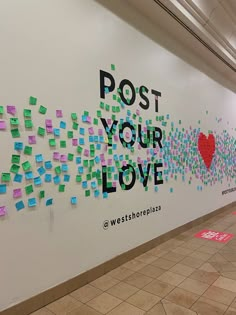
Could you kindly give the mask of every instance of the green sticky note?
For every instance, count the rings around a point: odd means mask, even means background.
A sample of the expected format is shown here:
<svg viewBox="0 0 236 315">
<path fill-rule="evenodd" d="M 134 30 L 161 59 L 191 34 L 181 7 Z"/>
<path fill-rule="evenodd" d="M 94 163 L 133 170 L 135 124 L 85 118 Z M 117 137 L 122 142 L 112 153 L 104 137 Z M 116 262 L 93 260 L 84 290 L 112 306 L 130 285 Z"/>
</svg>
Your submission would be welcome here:
<svg viewBox="0 0 236 315">
<path fill-rule="evenodd" d="M 100 118 L 102 117 L 102 112 L 99 110 L 97 110 L 97 117 Z"/>
<path fill-rule="evenodd" d="M 2 106 L 0 106 L 0 115 L 4 114 L 4 107 Z"/>
<path fill-rule="evenodd" d="M 91 174 L 87 174 L 86 177 L 87 182 L 88 181 L 91 180 Z"/>
<path fill-rule="evenodd" d="M 106 104 L 105 106 L 105 110 L 108 111 L 110 110 L 110 105 Z"/>
<path fill-rule="evenodd" d="M 79 124 L 77 122 L 73 122 L 72 128 L 75 130 L 79 130 L 78 129 Z"/>
<path fill-rule="evenodd" d="M 60 192 L 64 192 L 65 190 L 65 185 L 64 184 L 60 184 L 58 190 Z"/>
<path fill-rule="evenodd" d="M 11 178 L 11 174 L 9 173 L 2 173 L 1 180 L 3 182 L 10 182 Z"/>
<path fill-rule="evenodd" d="M 10 124 L 13 125 L 19 125 L 19 119 L 17 118 L 10 118 Z"/>
<path fill-rule="evenodd" d="M 68 154 L 68 159 L 69 161 L 73 161 L 74 155 L 75 154 L 69 153 Z"/>
<path fill-rule="evenodd" d="M 105 104 L 103 103 L 105 102 L 100 102 L 100 108 L 103 109 L 104 109 Z"/>
<path fill-rule="evenodd" d="M 32 120 L 25 120 L 25 128 L 32 128 L 33 127 L 33 123 Z"/>
<path fill-rule="evenodd" d="M 28 155 L 32 155 L 32 147 L 30 146 L 25 146 L 24 150 L 24 154 Z"/>
<path fill-rule="evenodd" d="M 88 160 L 84 160 L 83 162 L 83 166 L 86 167 L 88 167 Z"/>
<path fill-rule="evenodd" d="M 10 172 L 17 174 L 19 172 L 20 166 L 16 164 L 12 164 L 11 169 L 10 167 Z"/>
<path fill-rule="evenodd" d="M 76 182 L 80 183 L 82 181 L 82 177 L 80 175 L 76 175 Z"/>
<path fill-rule="evenodd" d="M 77 114 L 75 113 L 71 113 L 71 116 L 72 120 L 77 120 Z"/>
<path fill-rule="evenodd" d="M 44 136 L 46 131 L 45 128 L 41 127 L 38 127 L 38 132 L 36 133 L 40 136 Z"/>
<path fill-rule="evenodd" d="M 81 154 L 83 150 L 84 149 L 80 146 L 77 147 L 77 152 Z"/>
<path fill-rule="evenodd" d="M 29 104 L 32 105 L 36 105 L 37 103 L 37 98 L 36 98 L 32 96 L 30 96 L 29 100 Z"/>
<path fill-rule="evenodd" d="M 84 111 L 84 115 L 87 116 L 89 116 L 89 112 L 88 111 Z"/>
<path fill-rule="evenodd" d="M 113 64 L 111 64 L 111 70 L 115 71 L 115 65 Z"/>
<path fill-rule="evenodd" d="M 69 138 L 73 138 L 73 131 L 67 131 L 67 137 Z"/>
<path fill-rule="evenodd" d="M 17 138 L 20 137 L 20 133 L 18 128 L 14 129 L 12 129 L 11 132 L 13 138 Z"/>
<path fill-rule="evenodd" d="M 33 186 L 34 185 L 29 185 L 25 187 L 26 196 L 27 195 L 28 195 L 32 193 L 34 191 Z"/>
<path fill-rule="evenodd" d="M 61 174 L 61 168 L 62 167 L 58 166 L 56 167 L 55 168 L 55 172 L 57 175 Z"/>
<path fill-rule="evenodd" d="M 41 105 L 40 105 L 39 109 L 39 113 L 44 114 L 46 114 L 47 110 L 47 108 Z"/>
<path fill-rule="evenodd" d="M 85 192 L 85 196 L 88 197 L 90 196 L 90 190 L 86 190 Z"/>
<path fill-rule="evenodd" d="M 93 124 L 96 125 L 98 125 L 98 119 L 96 118 L 93 119 Z"/>
<path fill-rule="evenodd" d="M 29 161 L 25 161 L 27 162 L 22 163 L 22 167 L 24 171 L 26 171 L 30 169 L 31 167 L 31 165 Z"/>
<path fill-rule="evenodd" d="M 11 162 L 12 163 L 14 163 L 19 164 L 20 162 L 20 155 L 12 155 Z"/>
<path fill-rule="evenodd" d="M 24 117 L 31 118 L 31 110 L 29 109 L 24 109 L 23 113 Z"/>
<path fill-rule="evenodd" d="M 51 147 L 55 147 L 56 145 L 56 140 L 54 139 L 49 139 L 49 146 Z"/>
<path fill-rule="evenodd" d="M 65 140 L 61 140 L 60 143 L 60 148 L 66 148 L 66 141 Z"/>
<path fill-rule="evenodd" d="M 39 194 L 39 198 L 41 199 L 45 197 L 45 191 L 40 191 Z"/>
</svg>

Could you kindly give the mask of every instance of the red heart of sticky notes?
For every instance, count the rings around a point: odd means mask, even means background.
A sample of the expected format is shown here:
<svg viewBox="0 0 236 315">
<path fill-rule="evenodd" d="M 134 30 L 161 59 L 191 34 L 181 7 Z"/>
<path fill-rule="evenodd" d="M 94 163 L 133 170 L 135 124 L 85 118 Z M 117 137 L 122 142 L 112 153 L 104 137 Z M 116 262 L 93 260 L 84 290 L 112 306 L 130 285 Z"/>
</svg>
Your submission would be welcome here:
<svg viewBox="0 0 236 315">
<path fill-rule="evenodd" d="M 215 139 L 213 134 L 208 135 L 208 137 L 207 137 L 202 133 L 199 134 L 198 143 L 198 149 L 205 164 L 208 170 L 210 168 L 213 157 L 215 150 Z"/>
</svg>

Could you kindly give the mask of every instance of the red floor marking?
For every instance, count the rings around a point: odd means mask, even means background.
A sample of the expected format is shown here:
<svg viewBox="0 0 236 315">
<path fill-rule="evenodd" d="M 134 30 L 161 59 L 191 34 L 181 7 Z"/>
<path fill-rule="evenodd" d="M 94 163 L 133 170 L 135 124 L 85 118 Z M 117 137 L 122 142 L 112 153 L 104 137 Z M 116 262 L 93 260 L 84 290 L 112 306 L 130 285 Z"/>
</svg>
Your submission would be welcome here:
<svg viewBox="0 0 236 315">
<path fill-rule="evenodd" d="M 199 232 L 195 235 L 196 238 L 200 238 L 214 241 L 222 243 L 226 243 L 231 240 L 234 236 L 234 234 L 233 234 L 222 232 L 210 230 L 203 230 Z"/>
</svg>

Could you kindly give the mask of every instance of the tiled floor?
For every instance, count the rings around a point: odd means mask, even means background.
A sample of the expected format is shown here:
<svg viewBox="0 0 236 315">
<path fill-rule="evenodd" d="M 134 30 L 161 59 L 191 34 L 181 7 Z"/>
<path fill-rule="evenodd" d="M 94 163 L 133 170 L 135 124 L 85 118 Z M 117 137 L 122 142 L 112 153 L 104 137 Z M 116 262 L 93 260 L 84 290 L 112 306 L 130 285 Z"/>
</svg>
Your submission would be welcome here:
<svg viewBox="0 0 236 315">
<path fill-rule="evenodd" d="M 207 240 L 194 238 L 194 234 L 203 229 L 211 229 L 236 234 L 236 216 L 230 212 L 216 216 L 202 224 L 193 228 L 162 244 L 107 274 L 36 312 L 31 315 L 99 315 L 103 314 L 114 315 L 211 315 L 236 315 L 236 235 L 228 244 L 222 244 Z"/>
</svg>

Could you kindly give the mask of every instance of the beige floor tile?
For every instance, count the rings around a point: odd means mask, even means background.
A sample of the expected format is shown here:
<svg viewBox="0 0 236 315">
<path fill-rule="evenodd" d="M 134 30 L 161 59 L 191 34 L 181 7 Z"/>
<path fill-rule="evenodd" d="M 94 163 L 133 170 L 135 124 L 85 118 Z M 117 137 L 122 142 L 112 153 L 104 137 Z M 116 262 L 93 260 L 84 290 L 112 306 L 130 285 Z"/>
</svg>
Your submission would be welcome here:
<svg viewBox="0 0 236 315">
<path fill-rule="evenodd" d="M 137 272 L 147 276 L 152 278 L 156 278 L 158 277 L 165 272 L 167 271 L 161 268 L 157 267 L 156 267 L 152 265 L 148 265 L 143 268 L 142 268 Z"/>
<path fill-rule="evenodd" d="M 168 253 L 161 258 L 166 259 L 171 261 L 177 263 L 184 259 L 185 257 L 185 256 L 179 253 L 171 252 Z"/>
<path fill-rule="evenodd" d="M 202 282 L 206 283 L 210 285 L 216 281 L 219 278 L 220 274 L 215 272 L 209 272 L 201 270 L 195 270 L 189 277 L 189 278 L 201 281 Z"/>
<path fill-rule="evenodd" d="M 157 280 L 153 280 L 153 281 L 144 287 L 143 290 L 144 290 L 148 292 L 156 295 L 160 297 L 164 297 L 174 289 L 175 287 L 171 285 Z"/>
<path fill-rule="evenodd" d="M 184 290 L 180 288 L 175 288 L 174 290 L 169 293 L 170 294 L 166 296 L 165 299 L 172 302 L 176 304 L 178 304 L 187 308 L 190 308 L 196 301 L 200 296 L 194 293 Z"/>
<path fill-rule="evenodd" d="M 84 305 L 66 314 L 69 315 L 101 315 L 101 313 L 96 311 L 96 310 L 93 309 L 86 305 Z"/>
<path fill-rule="evenodd" d="M 53 315 L 53 313 L 45 308 L 43 308 L 39 310 L 30 314 L 31 315 Z"/>
<path fill-rule="evenodd" d="M 144 315 L 145 313 L 146 312 L 134 306 L 129 304 L 129 303 L 124 302 L 107 314 L 110 315 Z"/>
<path fill-rule="evenodd" d="M 230 306 L 231 306 L 231 307 L 236 309 L 236 299 L 234 299 L 234 300 Z"/>
<path fill-rule="evenodd" d="M 180 262 L 183 264 L 193 268 L 199 268 L 202 264 L 203 266 L 204 261 L 201 260 L 196 258 L 191 257 L 187 257 L 185 258 Z"/>
<path fill-rule="evenodd" d="M 211 262 L 211 265 L 219 272 L 232 272 L 236 271 L 236 266 L 234 265 L 230 262 L 225 263 L 215 262 Z"/>
<path fill-rule="evenodd" d="M 201 295 L 208 289 L 209 285 L 205 283 L 201 282 L 197 280 L 187 278 L 187 279 L 182 282 L 179 286 L 179 287 L 183 289 L 199 295 Z"/>
<path fill-rule="evenodd" d="M 127 299 L 127 302 L 145 311 L 147 311 L 149 310 L 162 299 L 159 297 L 148 292 L 141 290 Z"/>
<path fill-rule="evenodd" d="M 108 275 L 116 279 L 121 281 L 128 277 L 135 272 L 122 266 L 119 267 L 111 271 L 106 275 Z"/>
<path fill-rule="evenodd" d="M 162 248 L 157 247 L 155 248 L 154 248 L 147 252 L 147 253 L 157 257 L 161 257 L 168 253 L 169 251 L 161 249 Z"/>
<path fill-rule="evenodd" d="M 205 246 L 201 246 L 198 250 L 198 251 L 209 254 L 213 254 L 212 255 L 216 253 L 219 249 L 209 246 L 203 245 Z"/>
<path fill-rule="evenodd" d="M 213 285 L 221 288 L 224 289 L 231 291 L 236 293 L 236 280 L 233 280 L 220 276 L 214 283 Z"/>
<path fill-rule="evenodd" d="M 146 264 L 149 264 L 157 259 L 156 256 L 149 254 L 145 253 L 135 258 L 135 260 L 137 260 Z"/>
<path fill-rule="evenodd" d="M 185 256 L 186 256 L 191 254 L 193 251 L 194 250 L 182 247 L 178 247 L 173 250 L 171 251 Z"/>
<path fill-rule="evenodd" d="M 236 280 L 236 272 L 235 271 L 233 272 L 221 272 L 221 276 L 235 280 Z"/>
<path fill-rule="evenodd" d="M 175 286 L 179 285 L 186 277 L 170 271 L 167 271 L 157 278 L 159 280 Z"/>
<path fill-rule="evenodd" d="M 104 314 L 108 313 L 110 311 L 116 307 L 121 303 L 123 301 L 105 292 L 104 293 L 96 297 L 87 303 L 87 305 L 91 307 L 101 313 Z"/>
<path fill-rule="evenodd" d="M 93 280 L 90 284 L 95 287 L 103 291 L 105 291 L 107 290 L 118 283 L 120 281 L 107 275 L 104 275 L 102 276 L 94 281 Z"/>
<path fill-rule="evenodd" d="M 175 265 L 168 271 L 174 272 L 181 275 L 185 276 L 189 276 L 190 274 L 196 270 L 196 269 L 182 264 L 180 263 L 179 263 Z"/>
<path fill-rule="evenodd" d="M 225 263 L 229 262 L 223 257 L 223 255 L 219 252 L 213 255 L 213 256 L 209 258 L 208 262 L 212 263 L 211 262 Z"/>
<path fill-rule="evenodd" d="M 156 261 L 152 262 L 152 266 L 153 265 L 160 268 L 167 270 L 168 270 L 176 264 L 176 262 L 173 262 L 162 258 L 158 258 Z"/>
<path fill-rule="evenodd" d="M 176 304 L 165 300 L 163 301 L 162 301 L 164 309 L 165 309 L 166 315 L 196 315 L 196 312 L 193 311 Z"/>
<path fill-rule="evenodd" d="M 236 262 L 236 254 L 235 249 L 231 249 L 231 251 L 227 252 L 226 251 L 223 255 L 226 260 L 230 262 Z"/>
<path fill-rule="evenodd" d="M 223 304 L 230 305 L 236 296 L 236 293 L 223 289 L 214 286 L 210 286 L 207 290 L 203 295 L 203 297 L 210 299 Z"/>
<path fill-rule="evenodd" d="M 108 290 L 107 293 L 108 293 L 122 300 L 126 300 L 128 298 L 132 295 L 136 293 L 139 289 L 136 287 L 135 287 L 123 282 L 121 282 L 119 283 Z"/>
<path fill-rule="evenodd" d="M 124 280 L 124 282 L 125 282 L 140 289 L 142 288 L 153 280 L 153 278 L 145 276 L 145 275 L 138 273 L 134 273 L 129 277 Z"/>
<path fill-rule="evenodd" d="M 144 314 L 149 315 L 166 315 L 166 313 L 162 304 L 163 303 L 158 303 L 158 304 L 154 306 L 151 310 Z"/>
<path fill-rule="evenodd" d="M 137 271 L 142 268 L 146 266 L 147 264 L 144 263 L 134 259 L 130 261 L 129 261 L 123 265 L 122 266 L 133 271 Z"/>
<path fill-rule="evenodd" d="M 217 272 L 217 270 L 209 263 L 207 262 L 203 264 L 199 269 L 200 270 L 206 271 L 209 272 Z"/>
<path fill-rule="evenodd" d="M 191 309 L 197 312 L 198 315 L 219 315 L 224 314 L 225 310 L 226 312 L 227 307 L 226 305 L 213 301 L 212 300 L 201 297 L 192 307 Z"/>
<path fill-rule="evenodd" d="M 191 243 L 189 242 L 191 241 L 187 242 L 180 247 L 184 248 L 194 251 L 198 249 L 198 248 L 202 246 L 203 245 L 200 245 Z"/>
<path fill-rule="evenodd" d="M 209 254 L 198 251 L 196 251 L 192 252 L 189 256 L 195 258 L 200 259 L 204 261 L 210 260 L 208 259 L 213 256 L 211 255 L 213 254 Z"/>
<path fill-rule="evenodd" d="M 80 288 L 75 291 L 74 291 L 69 295 L 76 299 L 83 303 L 87 303 L 90 300 L 103 293 L 103 291 L 88 284 L 83 287 Z"/>
<path fill-rule="evenodd" d="M 67 295 L 46 306 L 46 308 L 50 310 L 53 313 L 57 315 L 64 315 L 68 313 L 68 312 L 81 306 L 83 304 L 74 298 L 68 295 Z"/>
<path fill-rule="evenodd" d="M 229 309 L 228 307 L 228 309 L 224 315 L 236 315 L 236 309 L 230 307 Z"/>
</svg>

